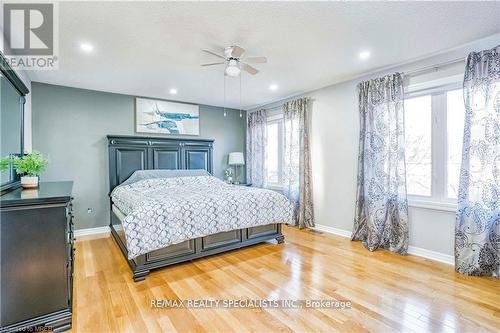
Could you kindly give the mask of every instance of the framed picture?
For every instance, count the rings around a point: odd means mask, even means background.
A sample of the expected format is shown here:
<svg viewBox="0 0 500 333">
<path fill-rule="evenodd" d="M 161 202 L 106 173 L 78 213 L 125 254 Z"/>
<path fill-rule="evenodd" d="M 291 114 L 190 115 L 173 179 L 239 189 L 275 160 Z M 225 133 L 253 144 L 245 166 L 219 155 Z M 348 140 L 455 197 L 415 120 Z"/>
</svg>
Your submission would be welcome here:
<svg viewBox="0 0 500 333">
<path fill-rule="evenodd" d="M 141 133 L 167 134 L 186 135 L 199 135 L 199 106 L 197 105 L 141 98 L 136 98 L 136 132 Z"/>
</svg>

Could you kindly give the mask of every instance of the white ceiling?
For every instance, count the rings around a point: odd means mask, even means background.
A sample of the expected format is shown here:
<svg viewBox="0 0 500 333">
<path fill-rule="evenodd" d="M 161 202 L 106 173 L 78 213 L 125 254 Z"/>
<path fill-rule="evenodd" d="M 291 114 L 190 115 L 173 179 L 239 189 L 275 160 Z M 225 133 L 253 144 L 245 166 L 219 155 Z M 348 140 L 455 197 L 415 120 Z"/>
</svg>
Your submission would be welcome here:
<svg viewBox="0 0 500 333">
<path fill-rule="evenodd" d="M 318 88 L 353 77 L 376 68 L 398 63 L 459 45 L 500 31 L 500 2 L 287 2 L 61 2 L 59 6 L 59 51 L 60 66 L 58 71 L 29 72 L 33 81 L 141 96 L 146 96 L 219 106 L 224 105 L 223 82 L 223 67 L 200 67 L 201 63 L 216 62 L 216 58 L 201 52 L 205 48 L 217 50 L 224 46 L 236 44 L 246 49 L 248 56 L 267 56 L 269 63 L 256 65 L 261 72 L 255 76 L 243 75 L 242 105 L 245 109 Z M 238 79 L 228 79 L 227 106 L 239 108 Z M 94 45 L 94 51 L 90 54 L 83 53 L 79 46 L 82 41 Z M 361 61 L 357 55 L 364 50 L 370 50 L 371 58 Z M 268 86 L 273 83 L 280 85 L 278 91 L 270 91 Z M 177 96 L 169 95 L 169 88 L 177 88 Z"/>
</svg>

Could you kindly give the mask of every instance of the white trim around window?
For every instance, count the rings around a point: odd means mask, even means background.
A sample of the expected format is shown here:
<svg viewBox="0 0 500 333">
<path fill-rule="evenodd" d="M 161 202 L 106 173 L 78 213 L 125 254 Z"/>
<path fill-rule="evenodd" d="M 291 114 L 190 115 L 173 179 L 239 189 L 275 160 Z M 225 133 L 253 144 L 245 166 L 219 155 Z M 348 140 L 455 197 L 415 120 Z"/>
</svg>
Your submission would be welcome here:
<svg viewBox="0 0 500 333">
<path fill-rule="evenodd" d="M 408 206 L 411 207 L 428 209 L 435 210 L 451 212 L 456 212 L 457 208 L 457 203 L 449 202 L 439 202 L 427 199 L 428 200 L 420 198 L 419 198 L 415 196 L 408 196 Z"/>
</svg>

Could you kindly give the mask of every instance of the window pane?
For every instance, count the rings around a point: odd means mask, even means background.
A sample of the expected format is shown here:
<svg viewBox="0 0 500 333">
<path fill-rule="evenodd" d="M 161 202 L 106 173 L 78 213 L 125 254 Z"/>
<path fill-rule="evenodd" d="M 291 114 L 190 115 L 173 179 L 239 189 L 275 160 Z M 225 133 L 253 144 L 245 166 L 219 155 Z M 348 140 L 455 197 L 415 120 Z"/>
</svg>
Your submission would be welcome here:
<svg viewBox="0 0 500 333">
<path fill-rule="evenodd" d="M 431 132 L 431 96 L 423 96 L 405 100 L 404 109 L 405 107 L 405 147 L 406 169 L 407 191 L 409 195 L 431 196 L 432 165 Z"/>
<path fill-rule="evenodd" d="M 278 123 L 271 123 L 267 125 L 267 157 L 266 155 L 267 163 L 267 182 L 276 184 L 279 182 L 278 173 L 278 142 L 279 136 Z"/>
<path fill-rule="evenodd" d="M 458 188 L 460 169 L 462 154 L 463 135 L 465 111 L 462 89 L 447 92 L 447 175 L 447 198 L 458 198 Z"/>
</svg>

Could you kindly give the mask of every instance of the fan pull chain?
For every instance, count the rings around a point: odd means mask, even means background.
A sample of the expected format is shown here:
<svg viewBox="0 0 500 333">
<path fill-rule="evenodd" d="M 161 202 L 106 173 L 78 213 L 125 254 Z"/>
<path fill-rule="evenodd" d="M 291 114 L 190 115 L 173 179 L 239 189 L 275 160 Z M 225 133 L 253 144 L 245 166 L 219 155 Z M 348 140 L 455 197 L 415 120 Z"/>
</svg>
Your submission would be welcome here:
<svg viewBox="0 0 500 333">
<path fill-rule="evenodd" d="M 242 116 L 242 75 L 243 75 L 240 71 L 239 90 L 239 103 L 240 115 L 240 119 Z"/>
<path fill-rule="evenodd" d="M 224 94 L 223 92 L 224 98 L 224 112 L 223 114 L 225 118 L 227 116 L 226 105 L 226 77 L 225 73 L 223 73 L 224 77 Z"/>
</svg>

